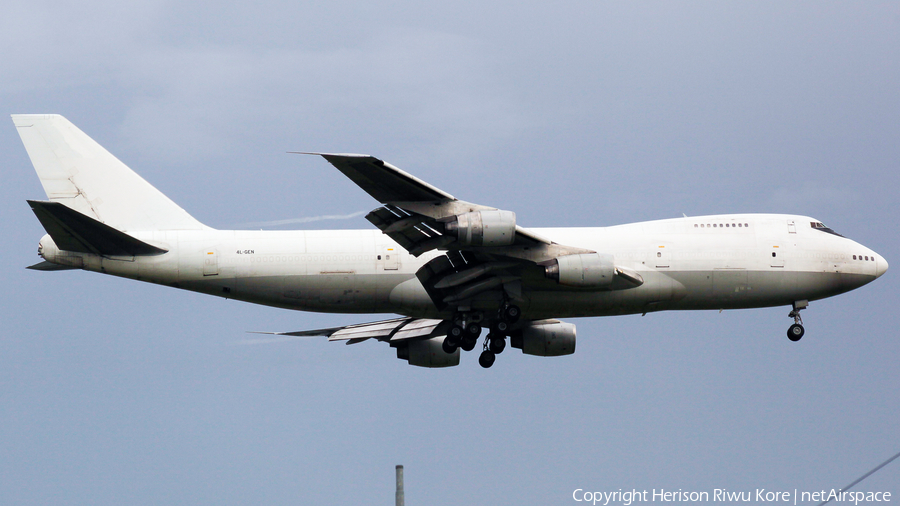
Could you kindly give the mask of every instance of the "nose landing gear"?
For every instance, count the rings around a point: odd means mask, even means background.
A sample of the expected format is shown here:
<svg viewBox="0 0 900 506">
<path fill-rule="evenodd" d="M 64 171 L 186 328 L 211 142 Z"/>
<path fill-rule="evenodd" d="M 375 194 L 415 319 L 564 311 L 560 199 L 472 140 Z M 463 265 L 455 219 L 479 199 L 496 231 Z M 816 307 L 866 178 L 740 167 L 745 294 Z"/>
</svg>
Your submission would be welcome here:
<svg viewBox="0 0 900 506">
<path fill-rule="evenodd" d="M 795 342 L 800 340 L 805 335 L 805 330 L 802 324 L 802 319 L 800 315 L 800 311 L 808 306 L 808 301 L 805 300 L 801 301 L 793 302 L 792 310 L 788 316 L 794 319 L 795 323 L 788 328 L 787 336 L 790 340 Z"/>
</svg>

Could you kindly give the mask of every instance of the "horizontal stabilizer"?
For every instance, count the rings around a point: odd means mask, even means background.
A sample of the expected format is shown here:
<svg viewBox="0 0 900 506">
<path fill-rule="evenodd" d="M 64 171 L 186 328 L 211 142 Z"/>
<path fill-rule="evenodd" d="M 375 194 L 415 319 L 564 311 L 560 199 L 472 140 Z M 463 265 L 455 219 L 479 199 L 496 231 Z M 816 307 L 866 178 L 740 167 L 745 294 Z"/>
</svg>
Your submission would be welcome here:
<svg viewBox="0 0 900 506">
<path fill-rule="evenodd" d="M 60 203 L 28 200 L 28 202 L 39 221 L 58 247 L 62 250 L 110 256 L 127 256 L 156 255 L 166 253 L 166 250 L 148 244 L 92 218 L 84 215 Z"/>
<path fill-rule="evenodd" d="M 78 267 L 65 265 L 56 264 L 46 261 L 44 261 L 27 267 L 27 269 L 42 271 L 50 271 L 71 270 L 75 270 L 79 269 Z"/>
</svg>

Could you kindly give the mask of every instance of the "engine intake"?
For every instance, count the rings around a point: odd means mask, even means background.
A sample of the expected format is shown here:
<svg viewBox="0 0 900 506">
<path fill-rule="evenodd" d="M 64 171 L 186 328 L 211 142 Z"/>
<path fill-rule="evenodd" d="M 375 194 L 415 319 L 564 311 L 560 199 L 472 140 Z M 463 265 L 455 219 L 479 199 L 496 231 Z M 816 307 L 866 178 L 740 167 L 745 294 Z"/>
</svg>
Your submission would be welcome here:
<svg viewBox="0 0 900 506">
<path fill-rule="evenodd" d="M 454 220 L 445 224 L 445 229 L 448 234 L 456 234 L 459 242 L 465 245 L 478 246 L 507 246 L 512 244 L 515 238 L 516 220 L 515 212 L 509 211 L 495 210 L 493 211 L 478 211 L 457 215 Z"/>
<path fill-rule="evenodd" d="M 567 323 L 556 320 L 541 320 L 532 322 L 527 326 L 511 335 L 510 344 L 513 348 L 521 349 L 524 354 L 539 356 L 557 356 L 573 354 L 575 350 L 576 336 L 576 328 L 574 324 Z"/>
<path fill-rule="evenodd" d="M 549 264 L 545 265 L 545 277 L 556 280 L 559 284 L 567 286 L 596 288 L 607 287 L 611 285 L 615 277 L 616 273 L 613 256 L 611 254 L 588 253 L 582 254 L 562 256 L 552 260 Z"/>
</svg>

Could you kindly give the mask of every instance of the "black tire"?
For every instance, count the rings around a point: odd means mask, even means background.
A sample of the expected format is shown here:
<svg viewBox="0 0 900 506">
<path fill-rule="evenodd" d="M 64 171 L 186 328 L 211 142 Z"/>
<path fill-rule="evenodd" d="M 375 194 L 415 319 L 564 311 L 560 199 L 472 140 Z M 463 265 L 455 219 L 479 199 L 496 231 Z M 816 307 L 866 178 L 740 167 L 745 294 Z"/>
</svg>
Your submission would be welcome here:
<svg viewBox="0 0 900 506">
<path fill-rule="evenodd" d="M 494 364 L 495 358 L 495 354 L 488 350 L 482 352 L 479 358 L 479 364 L 484 368 L 490 368 Z"/>
<path fill-rule="evenodd" d="M 480 336 L 482 329 L 480 325 L 476 323 L 472 322 L 472 323 L 467 324 L 465 330 L 468 335 L 473 336 L 477 339 Z"/>
<path fill-rule="evenodd" d="M 790 326 L 787 332 L 787 335 L 790 340 L 795 342 L 800 340 L 805 334 L 805 330 L 803 326 L 799 324 L 794 324 Z"/>
<path fill-rule="evenodd" d="M 507 322 L 501 321 L 502 322 L 498 322 L 496 326 L 496 330 L 501 333 L 503 333 L 507 332 L 509 328 L 509 324 Z"/>
<path fill-rule="evenodd" d="M 451 344 L 459 346 L 462 341 L 465 334 L 465 330 L 461 326 L 453 324 L 449 330 L 447 337 L 450 339 Z"/>
<path fill-rule="evenodd" d="M 467 352 L 472 351 L 475 347 L 477 343 L 477 338 L 467 337 L 462 340 L 460 344 L 461 349 Z"/>
<path fill-rule="evenodd" d="M 489 345 L 488 350 L 495 354 L 499 354 L 502 353 L 506 346 L 506 341 L 504 336 L 491 336 L 489 339 Z"/>
<path fill-rule="evenodd" d="M 442 344 L 442 348 L 445 353 L 453 355 L 457 351 L 458 347 L 457 345 L 452 343 L 449 336 L 443 340 Z"/>
<path fill-rule="evenodd" d="M 514 323 L 518 320 L 521 315 L 521 311 L 519 307 L 514 305 L 508 305 L 503 311 L 503 319 L 508 323 Z"/>
</svg>

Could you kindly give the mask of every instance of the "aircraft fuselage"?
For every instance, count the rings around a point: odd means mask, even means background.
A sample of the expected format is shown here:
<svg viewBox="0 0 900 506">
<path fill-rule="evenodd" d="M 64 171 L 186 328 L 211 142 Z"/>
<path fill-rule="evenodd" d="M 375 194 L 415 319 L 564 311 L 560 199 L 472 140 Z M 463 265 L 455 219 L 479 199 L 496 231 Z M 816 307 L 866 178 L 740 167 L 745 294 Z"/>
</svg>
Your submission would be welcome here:
<svg viewBox="0 0 900 506">
<path fill-rule="evenodd" d="M 539 267 L 523 271 L 521 282 L 523 315 L 529 319 L 600 316 L 642 313 L 662 310 L 727 309 L 789 305 L 800 300 L 815 300 L 852 290 L 874 280 L 887 269 L 887 263 L 876 252 L 849 239 L 813 227 L 817 219 L 792 215 L 740 214 L 670 219 L 607 227 L 533 229 L 560 242 L 614 255 L 616 265 L 638 272 L 645 282 L 641 286 L 617 290 L 579 289 L 561 286 L 545 276 Z M 129 231 L 134 237 L 169 251 L 157 256 L 111 257 L 85 253 L 59 252 L 48 235 L 42 239 L 41 253 L 49 262 L 265 305 L 305 311 L 344 313 L 392 313 L 425 318 L 449 318 L 453 313 L 439 311 L 416 278 L 417 269 L 443 252 L 431 251 L 416 258 L 377 230 L 282 231 L 201 231 Z M 484 307 L 494 307 L 496 300 L 483 300 Z"/>
</svg>

